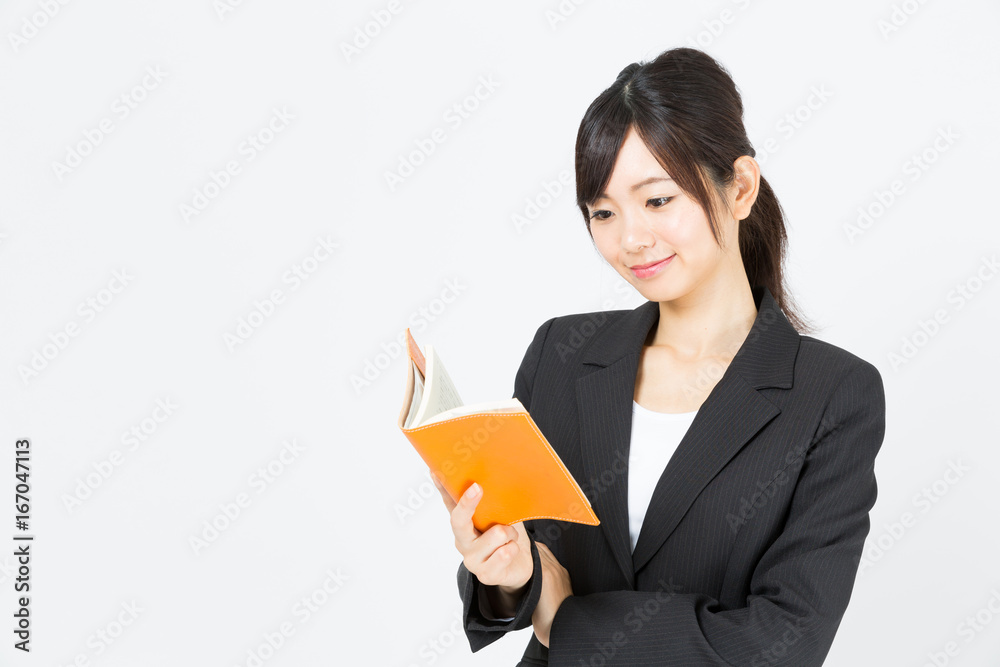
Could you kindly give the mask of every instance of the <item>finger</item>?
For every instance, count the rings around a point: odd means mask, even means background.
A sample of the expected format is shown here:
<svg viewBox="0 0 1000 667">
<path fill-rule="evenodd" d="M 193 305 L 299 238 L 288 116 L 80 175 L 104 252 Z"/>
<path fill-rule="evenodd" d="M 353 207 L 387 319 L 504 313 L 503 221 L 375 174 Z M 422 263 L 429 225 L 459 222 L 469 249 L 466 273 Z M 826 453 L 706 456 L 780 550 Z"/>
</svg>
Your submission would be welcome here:
<svg viewBox="0 0 1000 667">
<path fill-rule="evenodd" d="M 480 535 L 476 540 L 473 549 L 475 553 L 479 554 L 484 561 L 492 557 L 500 549 L 512 544 L 517 546 L 517 537 L 516 532 L 509 526 L 502 524 L 494 524 Z M 508 555 L 512 555 L 516 554 L 516 548 L 512 551 L 508 550 Z"/>
<path fill-rule="evenodd" d="M 448 492 L 439 480 L 434 472 L 430 473 L 432 481 L 440 493 L 445 506 L 449 514 L 453 511 L 456 505 L 455 501 L 453 500 Z"/>
<path fill-rule="evenodd" d="M 517 542 L 516 533 L 511 527 L 503 524 L 494 524 L 480 535 L 473 544 L 468 554 L 468 560 L 475 565 L 480 566 L 491 559 L 496 559 L 490 566 L 490 574 L 499 574 L 517 554 L 520 547 Z"/>
<path fill-rule="evenodd" d="M 466 488 L 451 514 L 451 524 L 457 541 L 466 548 L 470 548 L 473 541 L 482 534 L 474 525 L 472 519 L 476 508 L 484 493 L 479 485 L 474 482 Z"/>
<path fill-rule="evenodd" d="M 550 568 L 555 568 L 559 571 L 569 573 L 566 569 L 546 545 L 540 542 L 536 542 L 539 547 L 539 556 L 542 563 Z"/>
<path fill-rule="evenodd" d="M 523 537 L 527 537 L 527 532 L 522 520 L 514 523 L 509 526 L 514 529 L 518 538 Z"/>
<path fill-rule="evenodd" d="M 539 541 L 535 541 L 538 548 L 540 560 L 549 563 L 558 563 L 558 561 L 547 545 Z"/>
</svg>

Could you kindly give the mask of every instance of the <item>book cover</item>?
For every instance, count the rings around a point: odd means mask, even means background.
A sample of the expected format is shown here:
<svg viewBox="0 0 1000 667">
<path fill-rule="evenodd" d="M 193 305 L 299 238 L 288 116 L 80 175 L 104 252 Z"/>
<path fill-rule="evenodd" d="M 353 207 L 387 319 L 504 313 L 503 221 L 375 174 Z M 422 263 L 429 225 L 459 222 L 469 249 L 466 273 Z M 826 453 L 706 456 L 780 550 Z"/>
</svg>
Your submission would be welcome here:
<svg viewBox="0 0 1000 667">
<path fill-rule="evenodd" d="M 531 519 L 549 518 L 588 525 L 600 525 L 588 499 L 523 405 L 516 398 L 468 405 L 464 404 L 432 345 L 426 345 L 426 354 L 422 354 L 407 327 L 408 370 L 405 395 L 398 421 L 399 428 L 432 472 L 436 474 L 455 502 L 475 480 L 484 492 L 473 517 L 474 526 L 481 532 L 496 523 L 510 524 Z"/>
</svg>

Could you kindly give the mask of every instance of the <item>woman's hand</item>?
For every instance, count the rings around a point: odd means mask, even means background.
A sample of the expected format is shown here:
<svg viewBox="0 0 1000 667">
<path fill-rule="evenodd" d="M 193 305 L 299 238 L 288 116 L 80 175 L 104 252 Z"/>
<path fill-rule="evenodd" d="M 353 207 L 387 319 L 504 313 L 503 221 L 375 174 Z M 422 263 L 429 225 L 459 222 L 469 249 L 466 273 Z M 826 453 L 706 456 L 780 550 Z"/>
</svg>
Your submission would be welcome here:
<svg viewBox="0 0 1000 667">
<path fill-rule="evenodd" d="M 534 633 L 541 644 L 548 648 L 552 622 L 557 611 L 564 600 L 573 594 L 569 575 L 567 570 L 563 567 L 545 544 L 536 540 L 536 545 L 539 552 L 542 571 L 542 591 L 532 617 Z"/>
<path fill-rule="evenodd" d="M 476 495 L 471 494 L 471 485 L 456 504 L 432 472 L 431 477 L 437 487 L 450 514 L 456 547 L 463 557 L 465 566 L 484 586 L 496 586 L 498 590 L 489 598 L 500 602 L 500 606 L 492 605 L 497 616 L 513 615 L 515 605 L 531 577 L 533 570 L 533 561 L 530 549 L 530 541 L 522 522 L 511 525 L 495 524 L 483 532 L 477 530 L 472 521 L 473 514 L 483 494 L 482 490 Z"/>
</svg>

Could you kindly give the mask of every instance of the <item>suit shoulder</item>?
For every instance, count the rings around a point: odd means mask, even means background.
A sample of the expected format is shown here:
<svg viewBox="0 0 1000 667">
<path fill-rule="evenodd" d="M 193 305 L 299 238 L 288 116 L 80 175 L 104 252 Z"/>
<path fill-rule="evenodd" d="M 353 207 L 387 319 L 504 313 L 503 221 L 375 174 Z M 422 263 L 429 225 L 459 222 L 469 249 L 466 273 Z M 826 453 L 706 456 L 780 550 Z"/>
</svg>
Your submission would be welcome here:
<svg viewBox="0 0 1000 667">
<path fill-rule="evenodd" d="M 587 347 L 597 338 L 597 334 L 602 331 L 610 324 L 617 322 L 631 311 L 627 309 L 615 310 L 592 311 L 559 315 L 549 318 L 538 326 L 526 356 L 533 358 L 535 363 L 540 363 L 542 359 L 548 359 L 550 353 L 555 353 L 563 362 L 568 349 L 577 352 Z"/>
<path fill-rule="evenodd" d="M 549 344 L 557 344 L 572 339 L 589 338 L 595 333 L 608 325 L 616 322 L 631 312 L 631 309 L 619 309 L 573 313 L 556 316 L 550 319 L 551 324 L 548 334 Z"/>
<path fill-rule="evenodd" d="M 855 372 L 875 376 L 881 383 L 881 374 L 877 367 L 869 361 L 847 350 L 832 343 L 806 335 L 800 335 L 800 348 L 796 360 L 796 369 L 809 373 L 820 373 L 834 383 L 850 374 Z"/>
<path fill-rule="evenodd" d="M 558 327 L 561 330 L 567 330 L 584 322 L 595 322 L 614 321 L 633 311 L 630 309 L 619 309 L 617 310 L 604 310 L 574 313 L 559 315 L 552 318 L 554 328 Z"/>
</svg>

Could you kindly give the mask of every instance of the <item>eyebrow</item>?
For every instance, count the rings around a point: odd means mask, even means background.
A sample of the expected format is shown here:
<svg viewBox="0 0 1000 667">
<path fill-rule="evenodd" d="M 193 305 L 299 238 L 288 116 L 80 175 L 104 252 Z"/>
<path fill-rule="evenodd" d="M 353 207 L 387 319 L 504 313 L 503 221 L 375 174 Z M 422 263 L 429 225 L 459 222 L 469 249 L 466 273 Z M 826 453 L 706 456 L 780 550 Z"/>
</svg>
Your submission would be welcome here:
<svg viewBox="0 0 1000 667">
<path fill-rule="evenodd" d="M 643 187 L 652 183 L 659 182 L 672 182 L 674 179 L 667 177 L 655 176 L 651 176 L 631 186 L 630 191 L 634 192 Z M 594 201 L 598 201 L 602 199 L 610 199 L 607 192 L 602 192 Z"/>
</svg>

